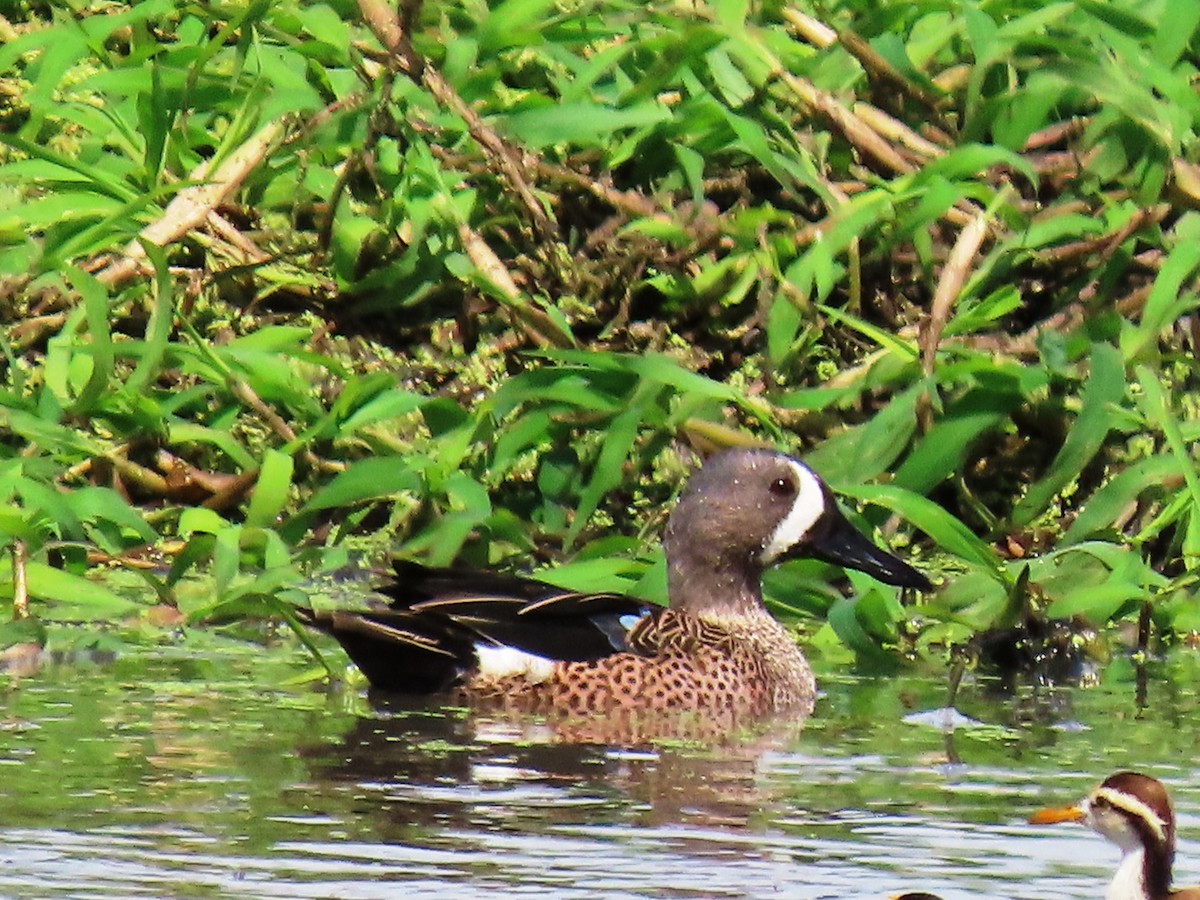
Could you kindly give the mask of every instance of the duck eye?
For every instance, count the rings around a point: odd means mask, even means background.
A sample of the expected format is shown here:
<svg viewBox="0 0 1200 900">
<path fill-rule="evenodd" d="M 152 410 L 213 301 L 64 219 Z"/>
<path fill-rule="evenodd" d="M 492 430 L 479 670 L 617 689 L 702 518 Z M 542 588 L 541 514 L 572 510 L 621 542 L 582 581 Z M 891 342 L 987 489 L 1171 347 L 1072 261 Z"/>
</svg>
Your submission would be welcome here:
<svg viewBox="0 0 1200 900">
<path fill-rule="evenodd" d="M 769 487 L 770 492 L 779 497 L 791 497 L 795 495 L 797 490 L 796 484 L 790 479 L 783 477 L 779 477 L 772 482 Z"/>
</svg>

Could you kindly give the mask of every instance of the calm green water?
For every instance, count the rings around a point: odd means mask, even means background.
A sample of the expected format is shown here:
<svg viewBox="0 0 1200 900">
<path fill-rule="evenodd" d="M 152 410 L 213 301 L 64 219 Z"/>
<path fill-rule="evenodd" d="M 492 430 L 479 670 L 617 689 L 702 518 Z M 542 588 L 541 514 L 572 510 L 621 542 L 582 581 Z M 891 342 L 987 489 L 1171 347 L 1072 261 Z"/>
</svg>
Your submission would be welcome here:
<svg viewBox="0 0 1200 900">
<path fill-rule="evenodd" d="M 982 681 L 967 681 L 959 695 L 958 711 L 981 724 L 946 735 L 921 721 L 921 713 L 943 706 L 946 689 L 939 679 L 912 675 L 870 679 L 824 676 L 825 695 L 808 727 L 771 748 L 751 744 L 715 753 L 681 747 L 640 753 L 551 743 L 542 729 L 467 719 L 458 711 L 373 708 L 356 693 L 278 687 L 310 663 L 297 651 L 235 648 L 128 654 L 105 666 L 53 667 L 9 685 L 0 721 L 0 897 L 566 897 L 716 897 L 873 898 L 919 886 L 952 898 L 1097 898 L 1114 866 L 1117 852 L 1080 827 L 1032 828 L 1023 819 L 1040 804 L 1075 799 L 1110 770 L 1136 766 L 1169 782 L 1181 815 L 1178 879 L 1200 883 L 1200 776 L 1195 769 L 1198 661 L 1190 652 L 1151 668 L 1145 713 L 1137 717 L 1133 669 L 1118 660 L 1095 688 L 1004 694 Z"/>
</svg>

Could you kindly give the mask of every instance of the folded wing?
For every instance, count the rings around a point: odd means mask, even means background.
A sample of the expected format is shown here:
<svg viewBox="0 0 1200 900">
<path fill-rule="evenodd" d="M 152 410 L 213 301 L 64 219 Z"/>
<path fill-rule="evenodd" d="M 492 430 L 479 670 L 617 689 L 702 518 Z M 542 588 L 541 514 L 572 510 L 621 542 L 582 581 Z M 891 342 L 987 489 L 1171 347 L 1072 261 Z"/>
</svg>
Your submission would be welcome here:
<svg viewBox="0 0 1200 900">
<path fill-rule="evenodd" d="M 487 572 L 427 567 L 408 561 L 396 561 L 394 578 L 380 590 L 391 602 L 356 611 L 297 611 L 302 621 L 335 637 L 374 687 L 406 693 L 435 693 L 455 687 L 479 667 L 479 647 L 507 647 L 548 660 L 593 661 L 618 652 L 638 652 L 629 642 L 629 633 L 659 608 L 621 594 L 572 592 L 532 579 Z"/>
</svg>

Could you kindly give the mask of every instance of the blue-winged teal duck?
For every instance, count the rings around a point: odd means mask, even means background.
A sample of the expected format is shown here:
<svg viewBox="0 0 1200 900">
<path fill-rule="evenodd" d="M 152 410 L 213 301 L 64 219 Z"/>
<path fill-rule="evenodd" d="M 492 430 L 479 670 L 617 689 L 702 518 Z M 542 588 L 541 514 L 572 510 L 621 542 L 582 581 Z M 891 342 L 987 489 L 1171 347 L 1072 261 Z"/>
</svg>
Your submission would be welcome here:
<svg viewBox="0 0 1200 900">
<path fill-rule="evenodd" d="M 1123 857 L 1105 895 L 1107 900 L 1200 900 L 1200 887 L 1170 888 L 1175 848 L 1175 818 L 1169 795 L 1163 784 L 1156 779 L 1139 773 L 1124 771 L 1112 775 L 1074 807 L 1042 809 L 1029 819 L 1033 824 L 1050 824 L 1064 822 L 1082 822 L 1119 847 Z"/>
<path fill-rule="evenodd" d="M 794 637 L 765 610 L 760 582 L 763 569 L 788 559 L 807 556 L 855 568 L 895 586 L 929 589 L 925 576 L 858 533 L 839 511 L 827 486 L 805 465 L 779 452 L 735 449 L 712 457 L 691 479 L 670 516 L 663 541 L 668 564 L 668 609 L 618 594 L 579 594 L 530 579 L 490 573 L 429 568 L 410 562 L 397 562 L 394 581 L 382 589 L 392 603 L 363 611 L 300 611 L 303 621 L 334 636 L 375 688 L 406 693 L 456 692 L 467 703 L 524 712 L 581 714 L 680 710 L 748 716 L 811 711 L 815 692 L 814 677 Z"/>
</svg>

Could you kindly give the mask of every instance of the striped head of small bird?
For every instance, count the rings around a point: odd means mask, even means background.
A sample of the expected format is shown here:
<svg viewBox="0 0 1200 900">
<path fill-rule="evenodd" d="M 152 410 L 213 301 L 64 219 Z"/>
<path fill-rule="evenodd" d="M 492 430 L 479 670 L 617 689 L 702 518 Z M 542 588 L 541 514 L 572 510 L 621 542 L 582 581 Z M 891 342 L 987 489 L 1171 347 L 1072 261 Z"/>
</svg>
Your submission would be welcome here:
<svg viewBox="0 0 1200 900">
<path fill-rule="evenodd" d="M 1153 777 L 1130 771 L 1122 771 L 1109 776 L 1102 784 L 1073 806 L 1045 808 L 1029 818 L 1032 824 L 1083 823 L 1119 847 L 1122 853 L 1121 861 L 1105 896 L 1109 900 L 1200 900 L 1200 888 L 1171 888 L 1175 847 L 1175 816 L 1170 797 L 1164 785 Z"/>
</svg>

